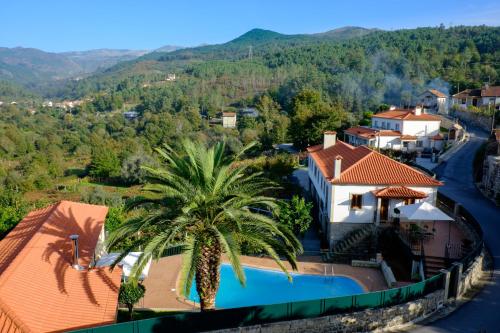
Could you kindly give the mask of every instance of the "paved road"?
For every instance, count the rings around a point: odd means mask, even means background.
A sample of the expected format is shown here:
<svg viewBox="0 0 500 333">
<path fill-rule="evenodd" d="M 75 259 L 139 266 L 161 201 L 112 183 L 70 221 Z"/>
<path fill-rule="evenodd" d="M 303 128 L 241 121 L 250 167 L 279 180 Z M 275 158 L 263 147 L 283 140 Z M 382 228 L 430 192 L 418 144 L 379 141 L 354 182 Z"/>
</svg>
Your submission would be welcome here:
<svg viewBox="0 0 500 333">
<path fill-rule="evenodd" d="M 476 151 L 486 139 L 487 135 L 477 130 L 473 130 L 470 141 L 460 150 L 444 165 L 435 170 L 439 178 L 446 183 L 440 190 L 446 195 L 459 202 L 471 212 L 482 226 L 485 236 L 485 241 L 494 258 L 494 270 L 492 283 L 488 285 L 473 299 L 448 316 L 424 327 L 417 328 L 413 332 L 419 333 L 436 332 L 455 332 L 459 333 L 466 332 L 496 333 L 500 332 L 500 209 L 491 202 L 483 197 L 473 184 L 472 163 Z"/>
</svg>

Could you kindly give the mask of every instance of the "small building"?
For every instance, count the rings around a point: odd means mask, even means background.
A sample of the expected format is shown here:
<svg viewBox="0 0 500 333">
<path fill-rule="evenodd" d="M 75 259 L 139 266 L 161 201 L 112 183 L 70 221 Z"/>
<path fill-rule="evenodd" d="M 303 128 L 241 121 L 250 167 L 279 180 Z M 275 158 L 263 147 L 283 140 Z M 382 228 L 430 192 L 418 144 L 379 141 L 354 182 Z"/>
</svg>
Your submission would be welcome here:
<svg viewBox="0 0 500 333">
<path fill-rule="evenodd" d="M 44 107 L 53 107 L 53 102 L 49 100 L 45 101 L 42 103 L 43 108 Z"/>
<path fill-rule="evenodd" d="M 235 112 L 223 112 L 222 115 L 222 124 L 224 128 L 236 128 L 237 122 L 237 117 Z"/>
<path fill-rule="evenodd" d="M 139 115 L 140 114 L 136 111 L 126 111 L 128 112 L 124 112 L 123 114 L 126 119 L 131 120 L 136 119 Z"/>
<path fill-rule="evenodd" d="M 486 195 L 494 200 L 498 204 L 500 204 L 500 128 L 495 129 L 496 149 L 496 154 L 486 155 L 483 164 L 483 175 L 481 184 L 484 189 Z"/>
<path fill-rule="evenodd" d="M 243 117 L 258 118 L 259 116 L 259 112 L 256 108 L 252 108 L 248 107 L 240 110 L 239 114 Z"/>
<path fill-rule="evenodd" d="M 418 96 L 418 100 L 417 104 L 422 106 L 428 111 L 432 113 L 448 114 L 448 96 L 445 94 L 435 89 L 429 89 L 424 92 Z"/>
<path fill-rule="evenodd" d="M 356 146 L 364 145 L 377 148 L 407 151 L 420 151 L 426 148 L 431 148 L 442 149 L 442 140 L 440 134 L 441 117 L 435 115 L 424 113 L 422 106 L 418 106 L 413 109 L 397 109 L 393 107 L 387 111 L 372 115 L 372 123 L 370 127 L 363 127 L 359 126 L 350 128 L 345 131 L 345 139 L 347 143 Z"/>
<path fill-rule="evenodd" d="M 354 147 L 337 139 L 337 134 L 333 131 L 325 132 L 323 144 L 313 146 L 308 148 L 308 171 L 311 193 L 317 204 L 320 224 L 330 248 L 349 233 L 357 229 L 372 225 L 377 226 L 391 221 L 394 216 L 394 208 L 404 205 L 422 201 L 435 205 L 437 196 L 437 189 L 442 183 L 418 170 L 392 159 L 365 146 Z"/>
<path fill-rule="evenodd" d="M 109 267 L 96 268 L 94 264 L 104 252 L 104 222 L 108 211 L 107 207 L 67 201 L 62 201 L 48 207 L 30 212 L 0 243 L 0 332 L 61 332 L 115 323 L 122 270 L 117 266 L 112 272 Z"/>
<path fill-rule="evenodd" d="M 174 73 L 168 73 L 166 79 L 166 81 L 175 81 L 176 79 L 176 74 Z"/>
<path fill-rule="evenodd" d="M 479 107 L 484 106 L 490 106 L 496 110 L 500 110 L 500 86 L 492 86 L 486 85 L 480 89 L 467 89 L 460 92 L 452 96 L 452 104 L 457 106 L 463 109 L 465 109 L 469 106 Z"/>
</svg>

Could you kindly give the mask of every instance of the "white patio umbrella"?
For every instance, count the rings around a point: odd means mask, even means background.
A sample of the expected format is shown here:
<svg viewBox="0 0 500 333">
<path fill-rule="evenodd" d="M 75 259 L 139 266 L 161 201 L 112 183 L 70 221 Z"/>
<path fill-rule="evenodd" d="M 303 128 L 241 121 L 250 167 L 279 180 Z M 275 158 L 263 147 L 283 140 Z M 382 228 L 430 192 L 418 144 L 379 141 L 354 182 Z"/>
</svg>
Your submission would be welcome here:
<svg viewBox="0 0 500 333">
<path fill-rule="evenodd" d="M 400 216 L 408 220 L 408 222 L 415 221 L 433 221 L 434 223 L 437 221 L 453 221 L 455 220 L 443 212 L 438 208 L 426 202 L 419 202 L 419 203 L 402 206 L 398 207 L 395 210 L 399 211 Z M 448 243 L 450 242 L 451 230 L 450 224 L 448 224 Z M 433 228 L 434 231 L 434 225 Z"/>
<path fill-rule="evenodd" d="M 402 206 L 396 208 L 400 215 L 400 217 L 403 217 L 409 220 L 418 221 L 454 221 L 454 219 L 450 217 L 438 208 L 426 202 L 421 202 L 419 203 Z"/>
</svg>

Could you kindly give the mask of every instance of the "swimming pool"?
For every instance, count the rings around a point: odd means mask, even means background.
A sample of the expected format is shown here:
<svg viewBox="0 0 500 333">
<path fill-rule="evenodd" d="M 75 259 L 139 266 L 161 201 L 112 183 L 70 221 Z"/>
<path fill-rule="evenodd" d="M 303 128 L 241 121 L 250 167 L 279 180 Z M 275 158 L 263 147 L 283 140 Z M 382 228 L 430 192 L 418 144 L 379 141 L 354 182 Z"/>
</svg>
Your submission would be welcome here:
<svg viewBox="0 0 500 333">
<path fill-rule="evenodd" d="M 289 282 L 284 272 L 246 267 L 243 268 L 246 276 L 246 287 L 242 287 L 233 272 L 232 267 L 228 264 L 221 264 L 221 281 L 219 290 L 216 296 L 216 308 L 230 308 L 257 305 L 273 304 L 297 301 L 350 295 L 364 293 L 363 288 L 355 281 L 347 277 L 337 276 L 326 276 L 298 274 L 293 273 L 293 283 Z M 196 291 L 195 281 L 194 280 L 189 297 L 191 301 L 199 302 L 199 297 Z"/>
</svg>

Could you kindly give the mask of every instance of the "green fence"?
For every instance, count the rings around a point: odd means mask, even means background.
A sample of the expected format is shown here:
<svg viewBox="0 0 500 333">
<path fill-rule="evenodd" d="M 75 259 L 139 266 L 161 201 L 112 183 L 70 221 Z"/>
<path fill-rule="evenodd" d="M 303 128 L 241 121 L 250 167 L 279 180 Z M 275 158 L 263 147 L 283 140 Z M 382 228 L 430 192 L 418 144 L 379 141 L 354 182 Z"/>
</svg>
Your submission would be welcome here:
<svg viewBox="0 0 500 333">
<path fill-rule="evenodd" d="M 188 312 L 149 319 L 79 330 L 74 332 L 87 333 L 143 333 L 166 332 L 194 332 L 229 328 L 269 323 L 274 322 L 317 317 L 358 311 L 369 308 L 376 308 L 394 305 L 413 300 L 427 294 L 443 288 L 444 278 L 442 273 L 421 282 L 400 288 L 349 296 L 279 304 L 225 309 L 208 312 Z"/>
</svg>

